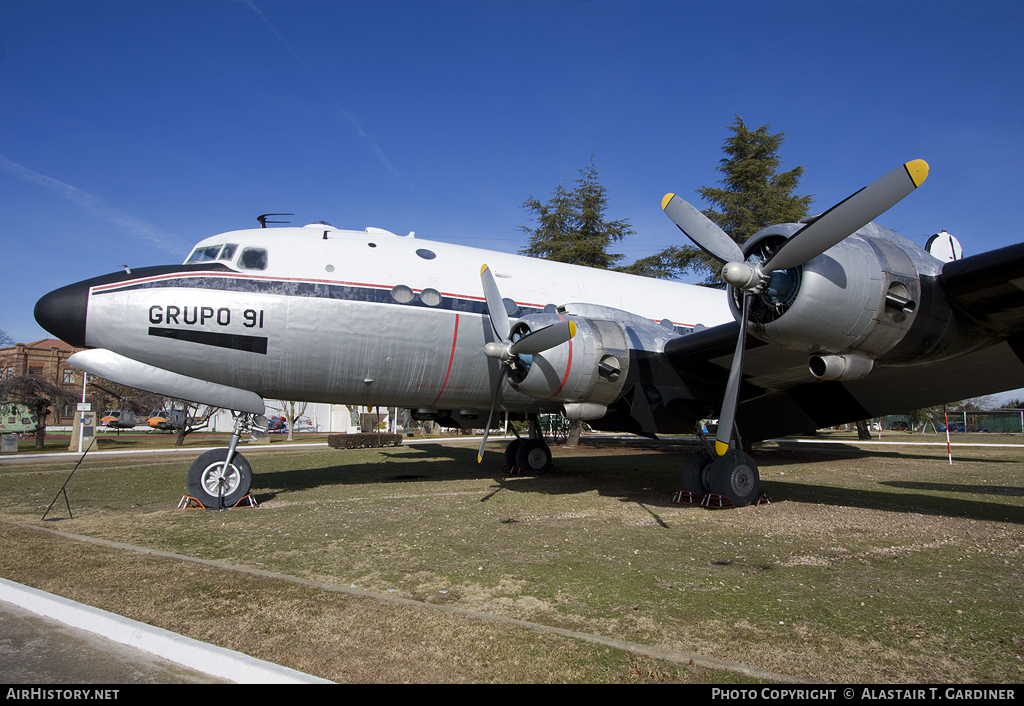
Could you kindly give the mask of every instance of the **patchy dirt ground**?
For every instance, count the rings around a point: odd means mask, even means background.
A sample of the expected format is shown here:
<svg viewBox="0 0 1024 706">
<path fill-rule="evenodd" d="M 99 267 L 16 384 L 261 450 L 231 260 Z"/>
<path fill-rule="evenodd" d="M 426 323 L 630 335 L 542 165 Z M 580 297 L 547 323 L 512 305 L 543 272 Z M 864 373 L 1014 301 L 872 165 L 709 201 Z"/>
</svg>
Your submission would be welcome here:
<svg viewBox="0 0 1024 706">
<path fill-rule="evenodd" d="M 2 576 L 339 681 L 737 681 L 754 677 L 845 682 L 1017 682 L 1023 674 L 1021 562 L 1024 545 L 1024 448 L 963 447 L 950 467 L 943 447 L 765 446 L 754 452 L 772 505 L 720 512 L 669 503 L 686 448 L 676 444 L 589 442 L 574 451 L 556 449 L 556 473 L 537 478 L 505 478 L 496 467 L 476 466 L 474 448 L 437 444 L 380 451 L 279 452 L 252 457 L 259 510 L 214 513 L 172 510 L 181 494 L 183 462 L 122 459 L 85 464 L 70 486 L 75 520 L 38 521 L 64 476 L 43 464 L 0 465 L 0 572 Z M 32 525 L 205 560 L 202 564 L 40 533 L 10 524 Z M 649 646 L 659 659 L 510 622 L 515 620 Z M 239 574 L 227 565 L 274 574 Z M 357 593 L 337 593 L 328 586 L 353 587 Z"/>
</svg>

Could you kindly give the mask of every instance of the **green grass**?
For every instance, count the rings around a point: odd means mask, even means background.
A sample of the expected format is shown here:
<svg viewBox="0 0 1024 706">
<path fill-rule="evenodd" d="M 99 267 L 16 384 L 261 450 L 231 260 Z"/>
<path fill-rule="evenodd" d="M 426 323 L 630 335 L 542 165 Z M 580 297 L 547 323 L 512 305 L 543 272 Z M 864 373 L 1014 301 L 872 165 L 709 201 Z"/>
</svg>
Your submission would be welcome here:
<svg viewBox="0 0 1024 706">
<path fill-rule="evenodd" d="M 68 473 L 53 463 L 0 465 L 0 518 L 318 581 L 606 636 L 739 662 L 813 681 L 886 682 L 1016 682 L 1022 678 L 1022 553 L 1024 549 L 1024 449 L 971 449 L 950 468 L 943 448 L 760 449 L 755 455 L 773 505 L 720 512 L 670 504 L 685 448 L 673 445 L 588 443 L 574 452 L 556 449 L 556 472 L 544 477 L 507 478 L 498 474 L 498 448 L 479 466 L 474 446 L 430 444 L 382 450 L 276 451 L 250 454 L 259 509 L 215 512 L 173 510 L 182 493 L 188 459 L 122 458 L 87 459 L 68 487 L 75 519 L 43 524 L 38 519 Z M 592 672 L 569 657 L 565 671 L 582 681 L 638 678 L 615 653 L 616 670 Z M 197 589 L 197 596 L 219 591 L 217 581 Z"/>
</svg>

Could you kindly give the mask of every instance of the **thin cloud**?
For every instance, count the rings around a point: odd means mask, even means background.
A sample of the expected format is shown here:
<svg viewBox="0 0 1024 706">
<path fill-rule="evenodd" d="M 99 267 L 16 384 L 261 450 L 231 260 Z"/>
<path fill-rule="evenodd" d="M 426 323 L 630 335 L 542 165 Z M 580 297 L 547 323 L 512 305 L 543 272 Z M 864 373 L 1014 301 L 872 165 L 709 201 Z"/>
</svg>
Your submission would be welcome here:
<svg viewBox="0 0 1024 706">
<path fill-rule="evenodd" d="M 179 238 L 161 231 L 153 225 L 125 213 L 107 204 L 100 198 L 51 177 L 35 172 L 0 155 L 0 166 L 22 180 L 45 188 L 76 204 L 92 217 L 115 225 L 131 235 L 148 242 L 161 250 L 179 255 L 188 250 L 190 245 Z"/>
<path fill-rule="evenodd" d="M 252 11 L 257 14 L 271 32 L 296 59 L 304 70 L 314 81 L 333 104 L 340 115 L 349 121 L 358 136 L 367 142 L 372 151 L 386 168 L 395 176 L 401 179 L 403 178 L 396 168 L 380 148 L 373 137 L 362 126 L 354 115 L 340 106 L 310 67 L 276 29 L 252 0 L 233 0 L 243 4 Z"/>
</svg>

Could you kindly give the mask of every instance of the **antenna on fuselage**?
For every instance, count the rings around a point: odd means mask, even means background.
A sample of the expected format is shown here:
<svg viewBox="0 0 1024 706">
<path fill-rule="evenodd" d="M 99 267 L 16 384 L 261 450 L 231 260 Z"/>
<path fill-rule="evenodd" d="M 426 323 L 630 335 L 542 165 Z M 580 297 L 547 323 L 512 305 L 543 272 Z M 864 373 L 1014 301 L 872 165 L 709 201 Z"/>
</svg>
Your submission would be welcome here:
<svg viewBox="0 0 1024 706">
<path fill-rule="evenodd" d="M 261 226 L 261 228 L 267 228 L 267 223 L 276 224 L 283 224 L 290 223 L 287 221 L 268 221 L 266 217 L 271 216 L 294 215 L 293 213 L 268 213 L 257 216 L 257 219 Z"/>
</svg>

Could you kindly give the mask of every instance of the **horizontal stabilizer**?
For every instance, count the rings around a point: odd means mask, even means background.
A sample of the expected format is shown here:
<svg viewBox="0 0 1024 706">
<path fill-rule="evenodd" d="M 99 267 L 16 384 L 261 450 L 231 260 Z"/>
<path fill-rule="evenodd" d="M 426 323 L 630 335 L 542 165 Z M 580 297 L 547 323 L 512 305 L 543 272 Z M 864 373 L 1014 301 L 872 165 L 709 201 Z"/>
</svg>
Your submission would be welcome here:
<svg viewBox="0 0 1024 706">
<path fill-rule="evenodd" d="M 263 399 L 253 392 L 206 381 L 165 370 L 134 360 L 105 349 L 93 349 L 76 353 L 68 359 L 68 363 L 85 372 L 122 384 L 160 394 L 236 411 L 262 415 L 266 411 Z"/>
</svg>

